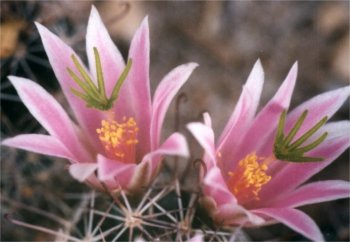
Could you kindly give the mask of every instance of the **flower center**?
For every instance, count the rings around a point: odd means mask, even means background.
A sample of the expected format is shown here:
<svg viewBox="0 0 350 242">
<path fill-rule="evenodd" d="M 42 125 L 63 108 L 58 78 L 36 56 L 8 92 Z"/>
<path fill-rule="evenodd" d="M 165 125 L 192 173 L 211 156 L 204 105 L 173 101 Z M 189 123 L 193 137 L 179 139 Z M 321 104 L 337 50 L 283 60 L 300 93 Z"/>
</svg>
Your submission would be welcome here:
<svg viewBox="0 0 350 242">
<path fill-rule="evenodd" d="M 254 152 L 247 155 L 244 159 L 240 160 L 237 167 L 234 172 L 228 172 L 229 177 L 228 182 L 228 186 L 231 192 L 235 195 L 238 200 L 242 203 L 252 200 L 260 200 L 258 195 L 263 185 L 264 185 L 270 181 L 271 177 L 266 174 L 268 167 L 269 160 L 258 156 Z"/>
<path fill-rule="evenodd" d="M 123 117 L 122 122 L 118 122 L 112 119 L 110 120 L 101 120 L 101 128 L 95 129 L 103 146 L 109 158 L 116 159 L 125 163 L 135 163 L 135 147 L 138 142 L 137 135 L 139 129 L 138 128 L 135 120 L 131 117 Z"/>
</svg>

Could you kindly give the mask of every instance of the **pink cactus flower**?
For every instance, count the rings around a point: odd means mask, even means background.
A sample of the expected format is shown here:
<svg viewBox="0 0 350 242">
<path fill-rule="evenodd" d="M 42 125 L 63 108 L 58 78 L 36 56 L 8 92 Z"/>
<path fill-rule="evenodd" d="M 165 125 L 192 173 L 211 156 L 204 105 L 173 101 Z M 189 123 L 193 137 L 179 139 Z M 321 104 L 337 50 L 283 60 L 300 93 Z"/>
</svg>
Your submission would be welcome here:
<svg viewBox="0 0 350 242">
<path fill-rule="evenodd" d="M 122 188 L 128 190 L 139 188 L 147 184 L 157 171 L 163 155 L 174 155 L 187 157 L 189 152 L 185 138 L 180 133 L 174 133 L 163 142 L 160 142 L 161 130 L 166 112 L 171 101 L 197 65 L 192 63 L 179 66 L 166 75 L 157 88 L 152 101 L 150 95 L 149 66 L 150 61 L 149 54 L 150 49 L 148 19 L 146 17 L 132 39 L 129 54 L 132 64 L 126 66 L 121 54 L 112 41 L 96 9 L 92 8 L 87 28 L 86 41 L 86 48 L 90 71 L 86 68 L 74 51 L 55 35 L 40 24 L 36 24 L 50 62 L 76 119 L 77 123 L 71 120 L 67 113 L 53 97 L 41 87 L 32 81 L 22 78 L 13 76 L 9 77 L 23 103 L 46 130 L 49 135 L 35 134 L 25 134 L 6 139 L 1 144 L 51 156 L 62 157 L 70 160 L 69 173 L 78 180 L 86 182 L 97 188 L 111 190 Z M 99 100 L 95 95 L 111 96 L 103 110 L 86 106 L 99 106 Z M 123 85 L 115 83 L 123 74 L 125 79 Z M 77 84 L 83 80 L 91 81 L 81 84 Z M 119 92 L 115 92 L 116 85 Z M 86 95 L 80 91 L 86 91 Z"/>
<path fill-rule="evenodd" d="M 259 60 L 257 61 L 244 87 L 238 102 L 227 124 L 218 140 L 215 142 L 209 114 L 204 113 L 204 123 L 196 122 L 188 124 L 188 128 L 196 139 L 205 150 L 204 160 L 207 169 L 202 171 L 204 197 L 202 201 L 212 217 L 220 225 L 258 226 L 280 222 L 308 238 L 317 241 L 323 240 L 322 234 L 313 220 L 306 214 L 295 208 L 299 206 L 349 197 L 350 191 L 350 183 L 346 181 L 336 180 L 311 182 L 304 184 L 309 178 L 330 164 L 343 152 L 350 146 L 349 132 L 350 124 L 348 120 L 331 122 L 323 125 L 341 106 L 350 95 L 350 87 L 346 87 L 320 94 L 297 107 L 287 115 L 284 110 L 288 109 L 296 80 L 297 72 L 297 63 L 292 67 L 285 80 L 271 100 L 256 115 L 263 84 L 263 70 Z M 284 140 L 283 130 L 289 134 Z M 299 147 L 302 142 L 308 143 L 303 147 Z M 279 160 L 275 153 L 281 155 Z M 279 149 L 284 146 L 287 150 Z"/>
</svg>

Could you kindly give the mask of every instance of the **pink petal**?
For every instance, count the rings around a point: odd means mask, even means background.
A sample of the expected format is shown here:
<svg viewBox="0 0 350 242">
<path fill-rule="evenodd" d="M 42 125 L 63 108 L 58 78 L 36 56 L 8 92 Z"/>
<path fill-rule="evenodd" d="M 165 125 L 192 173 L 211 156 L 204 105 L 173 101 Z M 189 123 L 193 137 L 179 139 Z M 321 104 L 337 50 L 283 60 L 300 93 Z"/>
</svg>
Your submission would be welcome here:
<svg viewBox="0 0 350 242">
<path fill-rule="evenodd" d="M 46 155 L 64 158 L 74 161 L 77 161 L 77 158 L 69 151 L 67 149 L 59 140 L 54 137 L 46 135 L 34 134 L 23 134 L 25 135 L 20 135 L 10 138 L 3 140 L 1 144 L 7 146 L 22 149 L 33 152 Z"/>
<path fill-rule="evenodd" d="M 252 125 L 247 132 L 243 141 L 239 146 L 240 147 L 237 156 L 237 160 L 240 160 L 249 153 L 253 151 L 257 151 L 261 145 L 266 143 L 272 137 L 274 137 L 274 134 L 272 134 L 275 130 L 279 120 L 281 114 L 284 109 L 288 110 L 294 88 L 296 82 L 298 66 L 296 62 L 289 72 L 283 83 L 278 90 L 274 96 L 269 102 L 259 113 L 255 119 Z M 259 154 L 264 156 L 267 154 Z"/>
<path fill-rule="evenodd" d="M 332 181 L 323 181 L 315 182 L 304 185 L 292 192 L 286 194 L 281 198 L 274 202 L 272 206 L 277 207 L 296 207 L 305 205 L 310 204 L 334 200 L 344 198 L 350 198 L 350 182 L 338 180 L 336 181 L 330 180 Z"/>
<path fill-rule="evenodd" d="M 264 73 L 261 64 L 260 59 L 255 64 L 250 74 L 246 83 L 243 87 L 243 91 L 233 112 L 227 124 L 218 141 L 218 149 L 224 157 L 234 157 L 234 155 L 237 150 L 237 144 L 239 144 L 241 139 L 253 120 L 257 107 L 258 107 L 262 89 L 264 77 Z M 230 164 L 226 162 L 222 165 L 225 170 L 230 169 L 235 165 L 234 161 L 228 160 Z"/>
<path fill-rule="evenodd" d="M 161 129 L 164 120 L 165 114 L 171 101 L 181 87 L 187 80 L 193 71 L 198 65 L 194 63 L 191 63 L 179 66 L 178 66 L 165 76 L 157 88 L 154 95 L 153 106 L 152 118 L 151 123 L 151 136 L 152 150 L 159 146 L 159 142 Z"/>
<path fill-rule="evenodd" d="M 77 128 L 70 119 L 67 114 L 56 100 L 40 86 L 28 79 L 11 76 L 9 78 L 16 90 L 19 96 L 30 112 L 36 119 L 50 134 L 58 139 L 61 143 L 65 145 L 70 152 L 78 159 L 86 162 L 91 161 L 92 157 L 86 151 L 82 145 L 77 133 Z"/>
<path fill-rule="evenodd" d="M 68 73 L 67 68 L 69 68 L 79 74 L 71 58 L 73 54 L 79 59 L 79 58 L 74 51 L 55 35 L 43 26 L 36 22 L 36 24 L 40 35 L 47 55 L 54 72 L 59 82 L 64 94 L 68 101 L 80 125 L 89 136 L 88 140 L 93 142 L 94 147 L 99 147 L 100 145 L 97 137 L 96 130 L 100 125 L 100 123 L 103 118 L 103 114 L 98 110 L 86 107 L 86 103 L 71 92 L 71 88 L 80 89 Z M 79 60 L 81 64 L 83 62 Z"/>
<path fill-rule="evenodd" d="M 150 83 L 149 76 L 150 48 L 148 18 L 146 17 L 139 28 L 136 32 L 133 38 L 130 46 L 129 55 L 133 62 L 126 82 L 128 82 L 129 95 L 128 100 L 129 106 L 135 118 L 139 128 L 138 139 L 140 144 L 143 145 L 138 148 L 140 154 L 145 154 L 149 152 L 151 148 L 150 145 L 150 133 L 151 111 Z M 120 112 L 119 111 L 120 106 L 116 106 L 116 113 Z M 125 103 L 121 104 L 125 106 Z"/>
<path fill-rule="evenodd" d="M 97 164 L 95 163 L 77 163 L 69 166 L 69 171 L 72 177 L 81 182 L 83 182 L 87 180 L 95 171 L 97 168 Z"/>
<path fill-rule="evenodd" d="M 298 210 L 291 208 L 262 208 L 264 209 L 254 210 L 255 213 L 262 214 L 266 215 L 282 223 L 311 240 L 316 241 L 325 241 L 322 234 L 318 227 L 315 223 L 309 216 L 302 212 Z"/>
<path fill-rule="evenodd" d="M 341 88 L 321 94 L 307 101 L 300 105 L 291 112 L 287 117 L 286 124 L 286 128 L 285 132 L 287 133 L 295 123 L 298 118 L 299 118 L 303 111 L 308 110 L 308 115 L 298 133 L 296 138 L 302 134 L 307 130 L 308 130 L 321 119 L 326 116 L 330 119 L 333 115 L 342 105 L 348 98 L 350 94 L 350 86 L 347 87 Z"/>
<path fill-rule="evenodd" d="M 133 175 L 137 166 L 136 164 L 127 164 L 116 160 L 112 160 L 105 157 L 101 155 L 98 155 L 97 159 L 98 173 L 98 178 L 102 181 L 107 181 L 112 180 L 117 184 L 122 187 L 125 188 L 129 185 Z"/>
<path fill-rule="evenodd" d="M 95 7 L 93 5 L 92 7 L 87 27 L 86 42 L 86 50 L 88 58 L 90 69 L 96 81 L 97 79 L 95 57 L 94 53 L 93 48 L 96 47 L 99 53 L 102 65 L 103 74 L 105 82 L 105 86 L 107 94 L 109 97 L 121 73 L 124 69 L 125 65 L 123 58 L 118 49 L 113 42 Z"/>
<path fill-rule="evenodd" d="M 304 133 L 320 120 L 327 115 L 329 119 L 340 107 L 348 97 L 350 93 L 350 87 L 345 87 L 332 91 L 321 94 L 307 101 L 299 106 L 290 113 L 287 117 L 286 124 L 285 133 L 288 133 L 291 128 L 295 123 L 300 116 L 303 111 L 308 110 L 309 112 L 307 117 L 305 121 L 296 136 L 297 139 L 302 133 Z M 261 142 L 262 146 L 258 151 L 260 155 L 267 156 L 272 153 L 273 146 L 275 135 L 273 132 L 265 142 Z M 284 163 L 277 162 L 272 164 L 271 169 L 278 171 L 284 168 Z M 330 130 L 329 134 L 327 139 L 329 140 L 332 135 L 333 130 Z M 343 129 L 343 133 L 348 133 L 347 129 Z"/>
<path fill-rule="evenodd" d="M 330 164 L 342 153 L 350 146 L 350 140 L 349 135 L 350 125 L 350 121 L 341 121 L 339 122 L 330 123 L 324 126 L 321 132 L 328 131 L 329 135 L 325 141 L 318 147 L 311 151 L 308 155 L 316 157 L 323 157 L 325 161 L 319 162 L 299 163 L 285 162 L 279 161 L 279 167 L 272 175 L 271 181 L 264 186 L 260 194 L 261 201 L 263 201 L 267 204 L 275 199 L 277 194 L 283 194 L 289 192 L 307 180 L 312 176 L 320 171 Z"/>
<path fill-rule="evenodd" d="M 211 127 L 199 122 L 195 122 L 187 125 L 187 127 L 192 134 L 199 143 L 203 148 L 205 152 L 209 157 L 209 165 L 211 166 L 215 164 L 216 160 L 216 153 L 214 143 L 214 133 Z"/>
<path fill-rule="evenodd" d="M 227 187 L 226 183 L 219 168 L 215 166 L 208 170 L 208 174 L 204 177 L 203 183 L 203 187 L 204 193 L 205 195 L 213 198 L 218 206 L 220 206 L 226 204 L 234 205 L 238 203 L 236 199 L 232 194 Z"/>
<path fill-rule="evenodd" d="M 130 167 L 134 167 L 137 165 L 135 164 L 129 164 L 107 158 L 102 155 L 98 155 L 97 159 L 98 161 L 98 175 L 99 179 L 104 180 L 106 180 L 112 178 L 117 174 L 126 170 L 130 169 Z"/>
<path fill-rule="evenodd" d="M 182 134 L 175 132 L 177 133 L 174 133 L 157 149 L 144 156 L 144 157 L 141 163 L 152 161 L 152 170 L 156 169 L 158 166 L 158 164 L 162 155 L 172 155 L 184 157 L 186 158 L 189 157 L 189 152 L 187 142 L 185 138 Z"/>
<path fill-rule="evenodd" d="M 238 204 L 226 204 L 218 207 L 218 209 L 217 213 L 213 216 L 215 216 L 215 220 L 219 222 L 220 221 L 225 225 L 231 225 L 248 226 L 246 227 L 261 225 L 265 223 L 265 220 L 261 217 L 257 215 L 246 209 Z"/>
</svg>

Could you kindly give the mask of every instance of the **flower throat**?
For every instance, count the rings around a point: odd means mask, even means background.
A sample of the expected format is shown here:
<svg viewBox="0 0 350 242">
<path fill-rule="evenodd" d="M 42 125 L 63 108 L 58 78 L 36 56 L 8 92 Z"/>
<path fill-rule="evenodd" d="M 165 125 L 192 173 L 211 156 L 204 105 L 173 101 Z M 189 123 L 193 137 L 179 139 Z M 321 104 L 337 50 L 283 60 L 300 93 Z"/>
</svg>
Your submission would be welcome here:
<svg viewBox="0 0 350 242">
<path fill-rule="evenodd" d="M 254 153 L 249 153 L 244 159 L 240 160 L 237 167 L 234 172 L 229 172 L 228 186 L 230 190 L 241 203 L 247 202 L 253 200 L 259 200 L 259 193 L 263 185 L 269 182 L 272 177 L 266 174 L 268 166 L 269 159 L 266 159 L 259 157 Z"/>
<path fill-rule="evenodd" d="M 123 117 L 122 122 L 118 122 L 112 119 L 108 120 L 101 120 L 101 128 L 96 129 L 97 134 L 99 135 L 99 139 L 104 147 L 106 153 L 109 158 L 114 159 L 121 161 L 125 163 L 135 163 L 135 147 L 138 142 L 137 135 L 139 130 L 136 121 L 131 117 Z"/>
</svg>

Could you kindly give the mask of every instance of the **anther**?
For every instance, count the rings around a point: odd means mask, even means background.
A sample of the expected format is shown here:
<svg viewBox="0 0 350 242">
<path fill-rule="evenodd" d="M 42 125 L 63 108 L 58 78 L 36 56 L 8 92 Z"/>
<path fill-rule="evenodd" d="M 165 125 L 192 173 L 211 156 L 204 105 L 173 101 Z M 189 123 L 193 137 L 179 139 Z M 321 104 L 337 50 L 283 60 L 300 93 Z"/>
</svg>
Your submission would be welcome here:
<svg viewBox="0 0 350 242">
<path fill-rule="evenodd" d="M 228 186 L 232 192 L 241 203 L 253 200 L 259 200 L 258 194 L 264 185 L 270 181 L 271 178 L 272 177 L 266 174 L 268 167 L 265 161 L 269 160 L 261 157 L 258 157 L 255 153 L 251 153 L 239 162 L 237 167 L 234 172 L 230 171 L 228 173 L 229 178 L 228 181 Z"/>
</svg>

